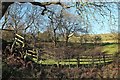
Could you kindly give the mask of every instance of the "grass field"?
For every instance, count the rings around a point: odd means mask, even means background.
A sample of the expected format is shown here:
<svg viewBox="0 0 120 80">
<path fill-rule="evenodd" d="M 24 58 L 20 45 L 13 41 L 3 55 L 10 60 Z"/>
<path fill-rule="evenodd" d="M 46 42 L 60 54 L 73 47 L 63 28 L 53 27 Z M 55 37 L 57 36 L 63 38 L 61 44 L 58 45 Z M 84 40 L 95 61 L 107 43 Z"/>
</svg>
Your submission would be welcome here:
<svg viewBox="0 0 120 80">
<path fill-rule="evenodd" d="M 118 48 L 119 44 L 109 44 L 111 45 L 106 45 L 101 48 L 103 48 L 102 51 L 105 52 L 107 53 L 105 54 L 113 54 L 114 55 L 117 51 L 118 53 Z"/>
<path fill-rule="evenodd" d="M 59 60 L 51 59 L 41 60 L 37 62 L 37 61 L 35 58 L 34 61 L 40 64 L 51 65 L 55 64 L 58 65 L 59 64 L 64 65 L 68 65 L 72 64 L 73 65 L 77 65 L 78 63 L 77 59 L 63 59 Z M 108 44 L 100 46 L 102 47 L 102 52 L 107 52 L 104 54 L 110 54 L 114 55 L 118 50 L 118 44 Z M 88 57 L 90 58 L 85 58 L 79 59 L 79 64 L 93 64 L 93 58 L 92 60 L 91 56 L 89 56 L 91 57 L 87 56 Z M 104 59 L 102 57 L 100 58 L 96 57 L 94 60 L 94 64 L 100 64 L 104 63 Z M 113 57 L 109 58 L 105 58 L 105 62 L 112 62 L 113 61 Z"/>
<path fill-rule="evenodd" d="M 55 64 L 58 65 L 59 64 L 64 65 L 68 65 L 72 64 L 73 65 L 77 65 L 78 64 L 76 59 L 63 60 L 59 61 L 51 59 L 46 60 L 42 61 L 44 60 L 41 60 L 37 62 L 37 60 L 35 58 L 34 61 L 40 64 L 51 65 Z M 79 64 L 93 64 L 92 58 L 91 60 L 85 59 L 83 61 L 81 58 Z M 94 61 L 94 64 L 100 64 L 104 63 L 103 59 L 99 59 L 101 60 Z M 110 59 L 106 59 L 105 62 L 112 62 L 113 61 L 112 58 Z"/>
</svg>

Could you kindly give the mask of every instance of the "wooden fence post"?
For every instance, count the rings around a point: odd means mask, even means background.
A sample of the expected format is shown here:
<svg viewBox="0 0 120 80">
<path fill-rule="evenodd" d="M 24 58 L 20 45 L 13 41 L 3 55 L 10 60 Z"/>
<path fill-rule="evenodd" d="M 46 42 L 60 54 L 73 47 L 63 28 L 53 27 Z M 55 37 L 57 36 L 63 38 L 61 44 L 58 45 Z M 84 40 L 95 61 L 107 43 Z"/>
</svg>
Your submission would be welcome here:
<svg viewBox="0 0 120 80">
<path fill-rule="evenodd" d="M 77 58 L 77 68 L 79 68 L 79 62 L 80 64 L 79 55 Z"/>
<path fill-rule="evenodd" d="M 105 54 L 103 54 L 104 65 L 106 65 L 105 58 Z"/>
<path fill-rule="evenodd" d="M 92 64 L 94 68 L 94 58 L 92 54 Z"/>
<path fill-rule="evenodd" d="M 99 53 L 99 63 L 98 65 L 101 66 L 99 64 L 101 64 L 101 57 Z"/>
</svg>

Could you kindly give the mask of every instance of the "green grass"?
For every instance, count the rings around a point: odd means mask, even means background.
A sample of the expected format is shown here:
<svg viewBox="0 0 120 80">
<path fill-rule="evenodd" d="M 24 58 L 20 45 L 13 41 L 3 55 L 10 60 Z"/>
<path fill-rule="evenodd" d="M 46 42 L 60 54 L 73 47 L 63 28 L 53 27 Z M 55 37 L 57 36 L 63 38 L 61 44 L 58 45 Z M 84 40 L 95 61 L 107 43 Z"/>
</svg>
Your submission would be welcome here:
<svg viewBox="0 0 120 80">
<path fill-rule="evenodd" d="M 118 44 L 110 44 L 112 45 L 107 45 L 103 46 L 102 52 L 106 52 L 106 54 L 113 54 L 114 55 L 117 51 L 118 53 Z"/>
<path fill-rule="evenodd" d="M 106 33 L 104 34 L 88 34 L 84 35 L 85 38 L 86 37 L 87 38 L 90 43 L 92 38 L 93 39 L 96 35 L 97 36 L 101 37 L 102 42 L 116 42 L 117 39 L 114 37 L 118 37 L 118 34 Z M 82 34 L 81 36 L 79 36 L 75 37 L 77 36 L 73 36 L 68 40 L 71 42 L 80 42 L 80 39 L 81 37 L 82 36 L 84 36 Z"/>
<path fill-rule="evenodd" d="M 50 65 L 57 64 L 58 66 L 58 61 L 57 60 L 49 59 L 45 60 L 41 60 L 37 62 L 37 60 L 35 59 L 33 59 L 34 61 L 40 64 Z M 73 65 L 77 65 L 77 59 L 65 59 L 60 61 L 59 60 L 59 64 L 63 65 L 67 65 L 72 64 Z M 93 64 L 93 63 L 92 59 L 80 59 L 79 65 L 80 64 Z M 99 64 L 104 63 L 104 61 L 101 57 L 100 61 L 99 59 L 94 59 L 94 64 Z M 112 59 L 106 58 L 105 62 L 109 62 L 114 61 Z"/>
<path fill-rule="evenodd" d="M 54 60 L 53 58 L 49 59 L 46 58 L 46 60 L 41 60 L 37 62 L 37 61 L 35 58 L 34 61 L 40 64 L 50 65 L 57 64 L 57 66 L 59 61 L 59 64 L 64 65 L 69 65 L 70 64 L 77 65 L 77 59 L 65 59 L 61 60 L 57 61 L 59 60 Z M 102 52 L 107 52 L 104 54 L 113 54 L 114 55 L 118 50 L 118 44 L 108 44 L 104 45 L 101 45 L 102 49 Z M 83 56 L 83 59 L 79 59 L 81 65 L 82 64 L 93 64 L 93 60 L 91 56 L 87 56 L 87 58 Z M 99 59 L 97 56 L 94 60 L 94 64 L 100 64 L 104 63 L 104 59 L 102 58 Z M 106 57 L 105 62 L 109 62 L 113 61 L 112 58 L 107 58 Z"/>
</svg>

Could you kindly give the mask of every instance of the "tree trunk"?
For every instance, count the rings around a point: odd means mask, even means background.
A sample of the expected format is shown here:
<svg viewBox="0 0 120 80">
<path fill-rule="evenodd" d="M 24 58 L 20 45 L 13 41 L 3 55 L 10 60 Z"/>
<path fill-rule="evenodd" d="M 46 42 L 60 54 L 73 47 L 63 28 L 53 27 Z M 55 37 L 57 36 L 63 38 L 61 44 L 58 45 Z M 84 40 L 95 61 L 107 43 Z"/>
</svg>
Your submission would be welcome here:
<svg viewBox="0 0 120 80">
<path fill-rule="evenodd" d="M 53 38 L 54 42 L 54 46 L 55 48 L 57 43 L 56 34 L 56 30 L 54 28 L 54 40 Z"/>
<path fill-rule="evenodd" d="M 70 37 L 66 36 L 66 44 L 65 42 L 66 46 L 68 46 L 68 42 L 69 38 Z"/>
</svg>

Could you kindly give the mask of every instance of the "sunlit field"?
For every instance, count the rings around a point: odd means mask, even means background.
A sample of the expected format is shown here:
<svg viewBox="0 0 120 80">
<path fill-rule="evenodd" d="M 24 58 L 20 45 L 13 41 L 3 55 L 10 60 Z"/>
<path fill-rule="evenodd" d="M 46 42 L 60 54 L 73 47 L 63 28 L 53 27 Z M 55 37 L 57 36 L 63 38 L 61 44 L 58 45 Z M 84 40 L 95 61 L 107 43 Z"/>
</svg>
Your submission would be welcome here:
<svg viewBox="0 0 120 80">
<path fill-rule="evenodd" d="M 0 38 L 0 42 L 2 50 L 2 56 L 0 69 L 2 73 L 2 80 L 21 80 L 25 79 L 25 80 L 29 79 L 38 80 L 66 80 L 97 79 L 104 80 L 105 78 L 110 79 L 120 79 L 120 53 L 119 48 L 120 44 L 119 40 L 120 40 L 119 36 L 120 34 L 118 30 L 118 11 L 119 7 L 117 2 L 111 2 L 113 3 L 105 2 L 66 2 L 37 2 L 33 0 L 33 2 L 2 2 L 1 7 L 2 5 L 2 16 L 0 20 L 0 31 L 2 34 Z"/>
</svg>

